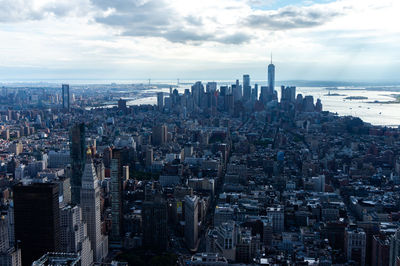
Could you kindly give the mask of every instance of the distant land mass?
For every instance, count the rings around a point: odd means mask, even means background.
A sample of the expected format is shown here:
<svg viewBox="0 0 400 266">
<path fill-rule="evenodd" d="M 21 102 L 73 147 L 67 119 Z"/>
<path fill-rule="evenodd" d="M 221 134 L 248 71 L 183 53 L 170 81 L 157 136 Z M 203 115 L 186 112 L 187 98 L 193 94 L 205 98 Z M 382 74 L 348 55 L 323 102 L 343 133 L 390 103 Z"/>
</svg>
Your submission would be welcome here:
<svg viewBox="0 0 400 266">
<path fill-rule="evenodd" d="M 275 83 L 279 84 L 292 85 L 300 87 L 349 87 L 353 86 L 357 87 L 364 86 L 368 87 L 375 86 L 377 87 L 369 88 L 365 88 L 367 89 L 378 90 L 387 90 L 388 86 L 393 89 L 393 86 L 400 86 L 400 82 L 390 82 L 386 81 L 378 82 L 380 81 L 374 82 L 349 81 L 320 81 L 314 80 L 316 81 L 310 80 L 285 80 L 281 81 L 278 81 Z M 400 87 L 396 88 L 400 90 Z"/>
<path fill-rule="evenodd" d="M 353 100 L 363 100 L 368 99 L 368 97 L 362 96 L 347 96 L 349 97 L 345 97 L 344 99 Z"/>
</svg>

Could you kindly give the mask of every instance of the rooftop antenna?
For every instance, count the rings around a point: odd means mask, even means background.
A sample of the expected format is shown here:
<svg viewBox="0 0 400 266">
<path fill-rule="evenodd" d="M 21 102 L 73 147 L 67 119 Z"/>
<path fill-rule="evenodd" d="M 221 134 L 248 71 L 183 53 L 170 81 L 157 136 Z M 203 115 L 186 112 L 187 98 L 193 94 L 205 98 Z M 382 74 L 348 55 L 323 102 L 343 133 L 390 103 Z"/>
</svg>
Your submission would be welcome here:
<svg viewBox="0 0 400 266">
<path fill-rule="evenodd" d="M 271 65 L 272 63 L 272 51 L 271 53 Z"/>
</svg>

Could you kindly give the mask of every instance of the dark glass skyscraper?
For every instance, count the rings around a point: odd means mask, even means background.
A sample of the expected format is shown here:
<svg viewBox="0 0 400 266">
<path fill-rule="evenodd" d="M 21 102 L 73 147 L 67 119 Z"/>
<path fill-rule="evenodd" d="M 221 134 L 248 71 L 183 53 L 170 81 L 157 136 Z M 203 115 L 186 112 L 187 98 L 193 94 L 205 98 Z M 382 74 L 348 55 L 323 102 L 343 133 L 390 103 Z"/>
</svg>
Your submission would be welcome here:
<svg viewBox="0 0 400 266">
<path fill-rule="evenodd" d="M 60 230 L 59 197 L 59 185 L 52 183 L 37 183 L 29 185 L 24 185 L 20 184 L 14 186 L 14 200 L 15 234 L 16 240 L 20 242 L 22 258 L 22 265 L 31 265 L 33 261 L 38 259 L 47 252 L 55 252 L 60 251 Z"/>
<path fill-rule="evenodd" d="M 71 187 L 71 201 L 76 204 L 80 203 L 80 191 L 82 183 L 82 174 L 84 169 L 85 163 L 86 152 L 85 131 L 85 127 L 84 123 L 77 123 L 71 128 L 70 133 L 70 153 L 72 166 Z"/>
<path fill-rule="evenodd" d="M 67 84 L 62 84 L 62 101 L 63 109 L 65 109 L 69 110 L 70 108 L 70 96 L 69 85 Z"/>
<path fill-rule="evenodd" d="M 200 106 L 201 100 L 203 96 L 204 92 L 204 87 L 200 81 L 197 81 L 191 88 L 192 93 L 194 100 L 194 102 L 196 106 Z"/>
<path fill-rule="evenodd" d="M 148 248 L 159 250 L 165 250 L 167 247 L 167 212 L 166 203 L 162 198 L 157 198 L 153 201 L 144 201 L 143 204 L 142 214 L 143 234 L 143 245 Z"/>
<path fill-rule="evenodd" d="M 157 125 L 152 127 L 152 144 L 156 146 L 162 145 L 166 143 L 167 141 L 168 134 L 167 127 L 166 125 Z"/>
<path fill-rule="evenodd" d="M 250 77 L 247 73 L 246 75 L 243 75 L 243 97 L 245 101 L 246 101 L 250 100 L 251 94 Z"/>
</svg>

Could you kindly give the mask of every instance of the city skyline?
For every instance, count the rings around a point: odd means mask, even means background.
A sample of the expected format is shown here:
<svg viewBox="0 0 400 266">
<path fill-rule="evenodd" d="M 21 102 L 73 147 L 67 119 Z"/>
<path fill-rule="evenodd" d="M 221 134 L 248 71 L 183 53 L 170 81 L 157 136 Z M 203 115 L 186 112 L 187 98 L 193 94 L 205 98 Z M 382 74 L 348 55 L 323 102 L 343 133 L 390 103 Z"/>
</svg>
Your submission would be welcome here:
<svg viewBox="0 0 400 266">
<path fill-rule="evenodd" d="M 400 7 L 396 1 L 340 1 L 268 1 L 242 0 L 204 1 L 200 3 L 189 1 L 120 1 L 109 3 L 97 0 L 51 1 L 27 1 L 4 1 L 0 25 L 1 47 L 4 52 L 0 57 L 0 80 L 50 80 L 96 79 L 101 76 L 107 79 L 227 79 L 249 73 L 253 80 L 264 79 L 270 52 L 274 53 L 274 62 L 280 70 L 277 80 L 390 81 L 396 81 L 400 58 L 397 50 L 398 30 L 394 22 Z"/>
<path fill-rule="evenodd" d="M 400 1 L 391 0 L 109 0 L 0 0 L 0 242 L 0 266 L 95 265 L 127 266 L 318 265 L 400 266 L 400 82 L 397 71 L 400 66 L 398 43 L 400 36 L 396 21 L 400 10 Z"/>
<path fill-rule="evenodd" d="M 275 74 L 280 72 L 271 61 L 268 67 L 268 83 L 251 86 L 251 75 L 246 74 L 229 85 L 197 81 L 186 87 L 140 84 L 120 84 L 73 86 L 63 83 L 58 88 L 35 86 L 3 86 L 0 90 L 0 152 L 0 264 L 15 266 L 66 264 L 93 265 L 99 264 L 165 266 L 238 264 L 245 265 L 400 265 L 400 185 L 400 121 L 396 115 L 400 97 L 397 87 L 343 88 L 301 88 L 288 84 L 275 89 Z M 133 101 L 152 97 L 153 103 L 139 104 Z M 358 109 L 346 115 L 343 111 Z M 101 87 L 106 93 L 98 93 Z"/>
</svg>

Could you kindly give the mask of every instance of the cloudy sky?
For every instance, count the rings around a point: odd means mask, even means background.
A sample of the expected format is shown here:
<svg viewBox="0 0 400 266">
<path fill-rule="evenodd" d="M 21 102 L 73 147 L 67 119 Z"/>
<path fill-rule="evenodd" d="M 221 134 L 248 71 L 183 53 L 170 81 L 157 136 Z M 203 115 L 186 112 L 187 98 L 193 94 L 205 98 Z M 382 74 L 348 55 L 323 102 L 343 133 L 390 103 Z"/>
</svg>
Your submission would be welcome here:
<svg viewBox="0 0 400 266">
<path fill-rule="evenodd" d="M 309 80 L 400 81 L 400 0 L 306 0 L 302 1 L 286 0 L 0 0 L 0 80 L 22 79 L 148 79 L 236 79 L 246 72 L 254 79 L 266 79 L 266 66 L 272 51 L 278 80 L 300 79 Z"/>
</svg>

